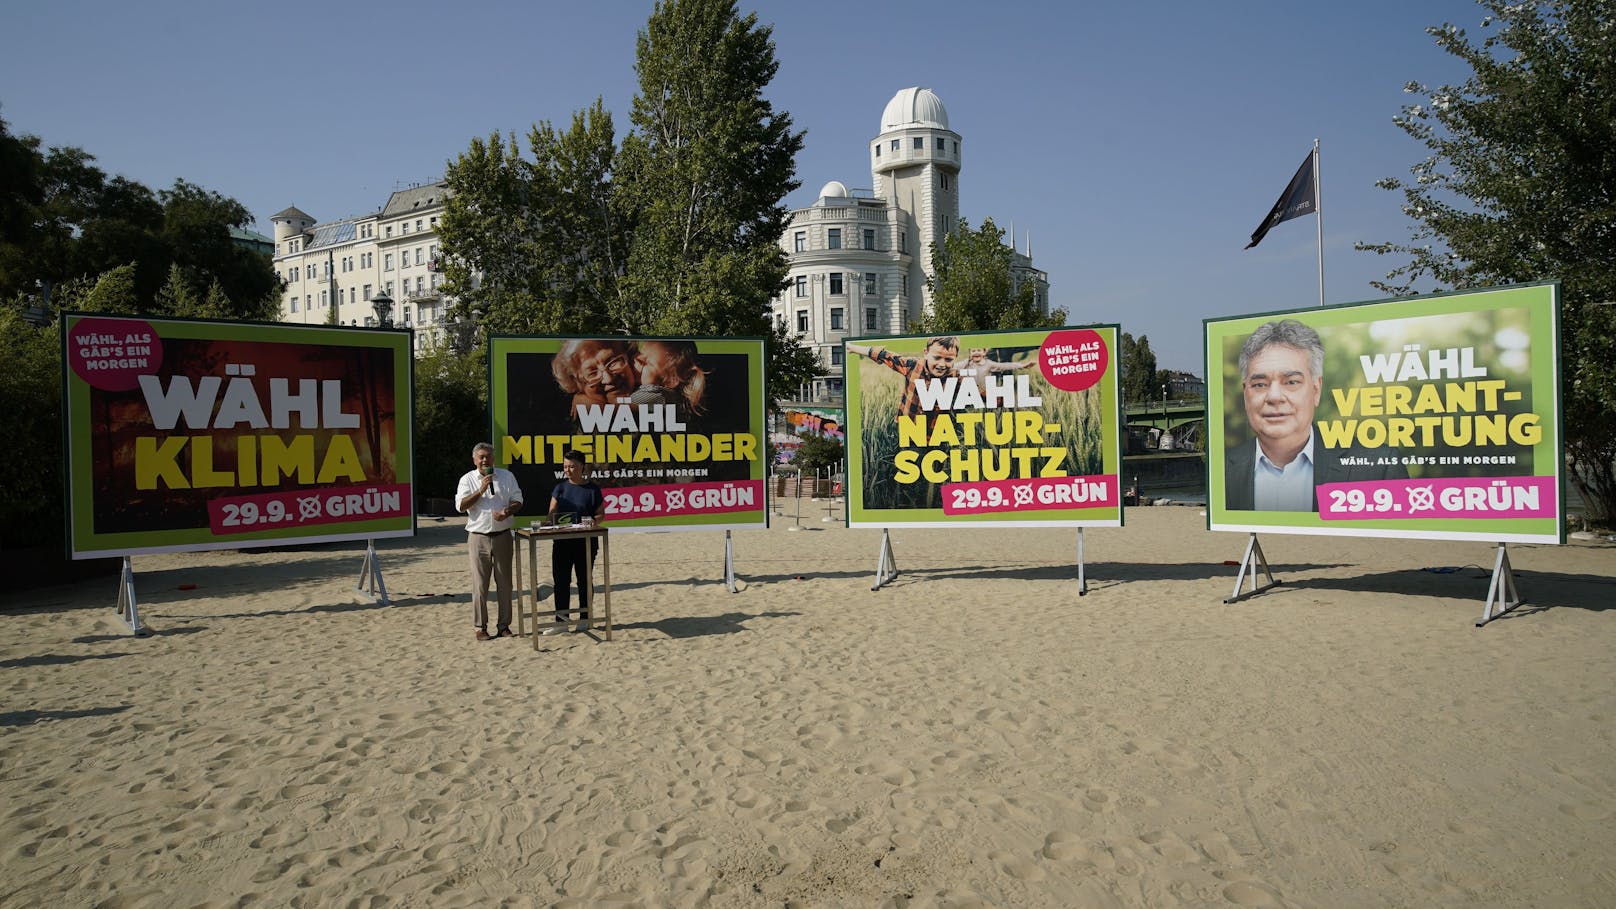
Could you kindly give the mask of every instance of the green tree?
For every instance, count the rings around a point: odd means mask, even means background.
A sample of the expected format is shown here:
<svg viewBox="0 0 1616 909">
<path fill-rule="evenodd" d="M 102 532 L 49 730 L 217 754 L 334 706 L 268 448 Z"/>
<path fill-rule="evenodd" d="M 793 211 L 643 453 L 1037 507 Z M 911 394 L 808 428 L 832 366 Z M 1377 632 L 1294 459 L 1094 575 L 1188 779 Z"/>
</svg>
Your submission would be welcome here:
<svg viewBox="0 0 1616 909">
<path fill-rule="evenodd" d="M 1148 337 L 1142 335 L 1136 340 L 1129 332 L 1122 332 L 1120 342 L 1119 360 L 1121 393 L 1124 404 L 1139 404 L 1162 400 L 1162 386 L 1167 380 L 1165 373 L 1158 370 L 1156 357 L 1149 344 Z"/>
<path fill-rule="evenodd" d="M 0 546 L 36 546 L 48 542 L 61 532 L 60 524 L 40 526 L 41 513 L 56 511 L 45 504 L 60 501 L 63 487 L 61 444 L 61 374 L 59 321 L 41 329 L 22 321 L 22 299 L 0 307 L 0 349 L 7 351 L 5 368 L 0 371 L 0 412 L 7 414 L 6 442 L 0 455 Z"/>
<path fill-rule="evenodd" d="M 755 14 L 739 15 L 734 0 L 662 0 L 638 36 L 636 67 L 641 85 L 630 114 L 634 130 L 617 146 L 612 118 L 598 99 L 563 131 L 540 122 L 528 134 L 526 157 L 514 136 L 477 139 L 448 168 L 449 192 L 439 230 L 445 253 L 446 292 L 461 299 L 459 316 L 475 319 L 485 332 L 767 337 L 771 388 L 794 388 L 819 372 L 794 337 L 771 323 L 770 299 L 784 287 L 788 267 L 779 245 L 787 213 L 782 199 L 795 188 L 794 161 L 803 136 L 762 94 L 777 70 L 771 29 L 759 25 Z"/>
<path fill-rule="evenodd" d="M 842 464 L 845 458 L 845 448 L 843 442 L 817 435 L 808 435 L 803 437 L 795 457 L 794 462 L 804 476 L 813 476 L 828 467 L 834 467 Z"/>
<path fill-rule="evenodd" d="M 933 273 L 927 280 L 933 306 L 914 328 L 920 333 L 964 332 L 1043 327 L 1057 327 L 1064 324 L 1068 314 L 1061 308 L 1047 316 L 1039 313 L 1034 280 L 1017 281 L 1013 268 L 1015 251 L 1004 242 L 1005 233 L 988 217 L 977 230 L 962 219 L 957 227 L 931 246 Z"/>
<path fill-rule="evenodd" d="M 804 141 L 786 112 L 776 112 L 762 93 L 778 69 L 770 27 L 760 26 L 755 14 L 738 15 L 734 0 L 661 0 L 638 37 L 636 63 L 640 87 L 630 114 L 636 131 L 625 138 L 618 162 L 617 183 L 625 208 L 635 213 L 634 235 L 625 276 L 627 295 L 639 315 L 630 330 L 667 334 L 718 335 L 766 335 L 770 331 L 769 301 L 784 285 L 788 268 L 779 244 L 787 213 L 782 199 L 798 186 L 793 162 Z"/>
<path fill-rule="evenodd" d="M 0 276 L 0 300 L 31 292 L 42 283 L 58 285 L 77 279 L 92 279 L 128 265 L 132 312 L 166 312 L 157 299 L 172 278 L 171 265 L 180 265 L 191 295 L 201 300 L 212 282 L 218 280 L 230 305 L 226 317 L 273 318 L 280 284 L 269 259 L 232 242 L 230 227 L 245 227 L 253 220 L 240 203 L 182 180 L 158 194 L 139 183 L 120 177 L 108 177 L 85 150 L 71 147 L 43 149 L 37 136 L 13 136 L 0 120 Z"/>
<path fill-rule="evenodd" d="M 547 121 L 534 126 L 527 137 L 532 160 L 524 159 L 515 138 L 474 139 L 469 149 L 448 166 L 448 191 L 439 231 L 445 249 L 446 292 L 459 298 L 460 316 L 480 320 L 489 332 L 571 334 L 632 329 L 618 285 L 626 257 L 628 219 L 621 216 L 612 193 L 611 172 L 615 154 L 613 121 L 598 99 L 589 110 L 575 114 L 570 129 L 560 133 Z"/>
<path fill-rule="evenodd" d="M 1561 281 L 1563 424 L 1572 477 L 1596 521 L 1616 520 L 1616 337 L 1616 261 L 1610 254 L 1616 235 L 1616 73 L 1616 46 L 1609 3 L 1585 0 L 1516 3 L 1503 0 L 1477 0 L 1487 13 L 1481 26 L 1492 31 L 1478 43 L 1453 24 L 1427 29 L 1440 49 L 1466 63 L 1472 74 L 1463 84 L 1430 87 L 1411 81 L 1405 90 L 1423 99 L 1404 107 L 1394 122 L 1429 153 L 1411 168 L 1412 179 L 1385 178 L 1377 185 L 1403 195 L 1403 210 L 1414 222 L 1409 243 L 1360 244 L 1359 249 L 1408 258 L 1376 286 L 1392 295 L 1410 294 L 1421 281 L 1456 290 L 1556 278 Z"/>
<path fill-rule="evenodd" d="M 448 345 L 438 345 L 416 360 L 414 368 L 415 469 L 420 497 L 453 497 L 456 479 L 469 468 L 469 456 L 472 445 L 487 438 L 489 433 L 486 360 L 481 350 L 458 354 Z"/>
</svg>

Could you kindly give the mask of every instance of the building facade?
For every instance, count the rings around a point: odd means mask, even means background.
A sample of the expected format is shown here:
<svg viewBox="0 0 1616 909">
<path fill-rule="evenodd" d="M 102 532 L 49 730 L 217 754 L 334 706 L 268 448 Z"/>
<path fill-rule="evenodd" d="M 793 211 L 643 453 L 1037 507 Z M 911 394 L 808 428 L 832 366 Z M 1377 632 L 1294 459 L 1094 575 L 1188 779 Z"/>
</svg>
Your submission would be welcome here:
<svg viewBox="0 0 1616 909">
<path fill-rule="evenodd" d="M 382 209 L 374 214 L 322 223 L 293 206 L 273 215 L 275 253 L 272 261 L 284 284 L 279 321 L 374 327 L 378 323 L 373 301 L 384 292 L 393 301 L 390 317 L 395 326 L 416 328 L 416 353 L 445 339 L 446 315 L 451 301 L 442 294 L 441 252 L 436 229 L 447 189 L 440 181 L 393 192 Z"/>
<path fill-rule="evenodd" d="M 932 274 L 931 248 L 960 223 L 961 136 L 949 128 L 947 112 L 933 91 L 913 86 L 900 91 L 888 102 L 881 119 L 881 131 L 869 146 L 872 190 L 850 190 L 837 180 L 825 184 L 812 206 L 791 212 L 781 243 L 790 265 L 789 285 L 773 302 L 773 313 L 817 353 L 824 370 L 811 389 L 801 389 L 798 398 L 822 402 L 842 398 L 842 341 L 849 337 L 907 333 L 911 323 L 931 308 L 927 281 Z M 1014 253 L 1012 269 L 1015 281 L 1036 281 L 1039 311 L 1048 313 L 1048 275 L 1034 268 L 1029 254 Z"/>
</svg>

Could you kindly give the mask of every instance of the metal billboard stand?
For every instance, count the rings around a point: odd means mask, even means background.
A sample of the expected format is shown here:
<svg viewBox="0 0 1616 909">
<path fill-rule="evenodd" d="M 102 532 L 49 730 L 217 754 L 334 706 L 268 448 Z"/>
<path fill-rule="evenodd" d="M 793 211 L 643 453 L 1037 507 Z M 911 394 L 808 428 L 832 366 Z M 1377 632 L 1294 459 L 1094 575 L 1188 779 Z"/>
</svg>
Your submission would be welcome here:
<svg viewBox="0 0 1616 909">
<path fill-rule="evenodd" d="M 365 595 L 376 601 L 380 605 L 391 605 L 382 575 L 373 537 L 367 540 L 367 549 L 356 586 L 356 591 Z"/>
<path fill-rule="evenodd" d="M 1240 567 L 1233 593 L 1230 598 L 1225 599 L 1224 603 L 1233 603 L 1265 591 L 1282 583 L 1274 577 L 1263 553 L 1257 538 L 1257 534 L 1254 532 L 1249 535 L 1249 540 Z M 1249 592 L 1242 594 L 1241 588 L 1249 569 L 1252 587 Z M 1263 573 L 1267 578 L 1267 583 L 1258 586 L 1257 571 L 1259 564 Z"/>
<path fill-rule="evenodd" d="M 1505 544 L 1500 541 L 1497 545 L 1497 554 L 1482 617 L 1475 625 L 1479 628 L 1516 607 L 1522 604 Z"/>
<path fill-rule="evenodd" d="M 130 629 L 132 636 L 145 636 L 150 633 L 141 625 L 135 592 L 131 556 L 123 556 L 119 585 L 118 610 L 120 617 Z"/>
<path fill-rule="evenodd" d="M 726 529 L 725 536 L 725 556 L 724 583 L 729 592 L 734 593 L 738 592 L 735 575 L 733 556 L 732 531 Z"/>
<path fill-rule="evenodd" d="M 897 568 L 890 541 L 890 528 L 883 528 L 882 542 L 879 557 L 875 583 L 871 590 L 876 591 L 897 577 L 899 572 Z"/>
<path fill-rule="evenodd" d="M 1088 591 L 1086 580 L 1084 552 L 1084 528 L 1078 527 L 1078 560 L 1077 564 L 1078 570 L 1079 591 L 1078 592 L 1080 597 L 1086 595 Z"/>
</svg>

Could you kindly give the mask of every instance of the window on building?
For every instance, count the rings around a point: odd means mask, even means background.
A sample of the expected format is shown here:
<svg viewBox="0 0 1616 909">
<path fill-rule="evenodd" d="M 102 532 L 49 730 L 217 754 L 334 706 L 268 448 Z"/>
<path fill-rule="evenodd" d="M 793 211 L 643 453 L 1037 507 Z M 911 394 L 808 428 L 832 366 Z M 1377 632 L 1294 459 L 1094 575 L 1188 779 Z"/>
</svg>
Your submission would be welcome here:
<svg viewBox="0 0 1616 909">
<path fill-rule="evenodd" d="M 393 234 L 393 229 L 391 225 L 385 227 L 384 236 L 386 238 L 391 238 Z"/>
<path fill-rule="evenodd" d="M 337 294 L 337 302 L 340 307 L 345 302 L 346 296 L 346 291 L 340 287 Z"/>
<path fill-rule="evenodd" d="M 372 289 L 372 285 L 366 283 L 363 287 L 363 295 L 362 300 L 367 301 L 373 297 Z M 358 303 L 362 301 L 354 301 Z"/>
<path fill-rule="evenodd" d="M 417 276 L 416 281 L 416 290 L 417 294 L 423 293 L 425 288 L 425 283 L 424 276 Z"/>
<path fill-rule="evenodd" d="M 830 288 L 829 293 L 832 295 L 841 295 L 845 293 L 844 289 L 843 274 L 839 272 L 832 272 L 829 276 L 829 284 Z"/>
<path fill-rule="evenodd" d="M 946 191 L 950 189 L 950 177 L 948 173 L 944 172 L 941 175 L 941 188 Z"/>
<path fill-rule="evenodd" d="M 863 294 L 873 296 L 876 292 L 876 283 L 877 277 L 876 273 L 864 273 L 863 280 Z"/>
<path fill-rule="evenodd" d="M 294 266 L 290 268 L 288 272 L 290 282 L 297 282 L 299 279 L 299 268 Z"/>
<path fill-rule="evenodd" d="M 939 137 L 935 139 L 936 151 L 942 153 L 946 151 L 946 139 Z"/>
<path fill-rule="evenodd" d="M 794 233 L 794 252 L 800 253 L 806 251 L 806 231 L 798 231 Z"/>
<path fill-rule="evenodd" d="M 386 281 L 384 289 L 388 297 L 394 297 L 394 281 Z"/>
<path fill-rule="evenodd" d="M 868 331 L 877 331 L 877 324 L 878 312 L 876 308 L 870 307 L 865 309 L 865 329 Z"/>
<path fill-rule="evenodd" d="M 798 275 L 795 279 L 795 295 L 798 297 L 808 297 L 807 282 L 807 275 Z"/>
<path fill-rule="evenodd" d="M 328 305 L 328 296 L 326 290 L 322 290 L 320 293 L 320 306 L 324 307 Z"/>
<path fill-rule="evenodd" d="M 893 139 L 890 143 L 890 147 L 893 152 L 898 152 L 901 147 L 901 143 L 899 139 Z"/>
<path fill-rule="evenodd" d="M 913 137 L 913 148 L 916 150 L 924 150 L 924 141 L 923 137 Z"/>
<path fill-rule="evenodd" d="M 400 223 L 400 236 L 407 235 L 410 231 L 410 226 L 408 221 Z"/>
<path fill-rule="evenodd" d="M 431 216 L 429 220 L 429 228 L 435 231 L 436 225 L 437 220 L 438 220 L 437 216 Z"/>
<path fill-rule="evenodd" d="M 908 253 L 907 240 L 907 235 L 906 231 L 900 232 L 900 252 L 906 254 Z"/>
<path fill-rule="evenodd" d="M 837 228 L 830 228 L 827 232 L 827 248 L 833 250 L 841 248 L 841 229 Z"/>
<path fill-rule="evenodd" d="M 874 157 L 879 158 L 881 155 L 881 148 L 879 143 L 874 145 Z"/>
<path fill-rule="evenodd" d="M 797 313 L 797 331 L 800 333 L 805 333 L 809 330 L 808 313 L 806 310 L 799 310 Z M 294 309 L 295 307 L 295 299 L 294 301 Z"/>
<path fill-rule="evenodd" d="M 299 311 L 299 299 L 296 295 L 290 298 L 290 312 L 295 313 Z"/>
<path fill-rule="evenodd" d="M 833 330 L 840 330 L 844 329 L 844 311 L 842 307 L 832 307 L 830 310 L 830 328 Z"/>
<path fill-rule="evenodd" d="M 908 294 L 908 275 L 905 274 L 901 276 L 900 290 L 902 295 L 906 297 Z"/>
<path fill-rule="evenodd" d="M 957 139 L 953 143 L 953 153 L 957 156 L 959 152 Z"/>
<path fill-rule="evenodd" d="M 875 243 L 876 231 L 872 228 L 866 228 L 862 230 L 863 242 L 863 248 L 867 250 L 873 250 L 876 248 Z"/>
<path fill-rule="evenodd" d="M 424 264 L 424 250 L 418 246 L 414 251 L 415 255 L 415 265 L 419 266 Z"/>
<path fill-rule="evenodd" d="M 842 366 L 844 362 L 844 352 L 842 346 L 836 346 L 831 349 L 831 365 L 837 367 Z"/>
<path fill-rule="evenodd" d="M 423 220 L 417 219 L 415 223 L 415 228 L 418 233 L 423 230 Z"/>
<path fill-rule="evenodd" d="M 390 253 L 384 255 L 384 271 L 389 271 L 393 270 L 393 255 Z"/>
</svg>

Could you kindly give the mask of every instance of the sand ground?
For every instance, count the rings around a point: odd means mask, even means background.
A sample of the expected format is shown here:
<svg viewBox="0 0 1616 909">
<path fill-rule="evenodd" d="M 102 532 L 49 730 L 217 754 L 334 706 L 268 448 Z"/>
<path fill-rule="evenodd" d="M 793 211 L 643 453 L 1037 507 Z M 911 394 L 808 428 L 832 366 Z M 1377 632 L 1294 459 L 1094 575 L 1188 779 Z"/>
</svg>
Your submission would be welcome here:
<svg viewBox="0 0 1616 909">
<path fill-rule="evenodd" d="M 1476 630 L 1493 550 L 1484 544 L 1268 536 L 1263 543 L 1284 587 L 1226 606 L 1244 537 L 1207 532 L 1196 508 L 1132 508 L 1125 527 L 1086 532 L 1090 595 L 1077 597 L 1075 530 L 898 530 L 891 537 L 901 576 L 884 591 L 870 592 L 881 532 L 842 528 L 805 503 L 804 526 L 734 533 L 741 593 L 723 590 L 721 533 L 619 534 L 613 554 L 615 641 L 573 635 L 474 642 L 460 525 L 425 521 L 417 538 L 379 543 L 392 607 L 354 598 L 362 543 L 291 552 L 247 551 L 136 557 L 137 588 L 153 637 L 131 639 L 117 618 L 112 578 L 5 595 L 0 659 L 0 906 L 130 906 L 1297 907 L 1616 906 L 1616 545 L 1511 546 L 1527 607 Z"/>
</svg>

